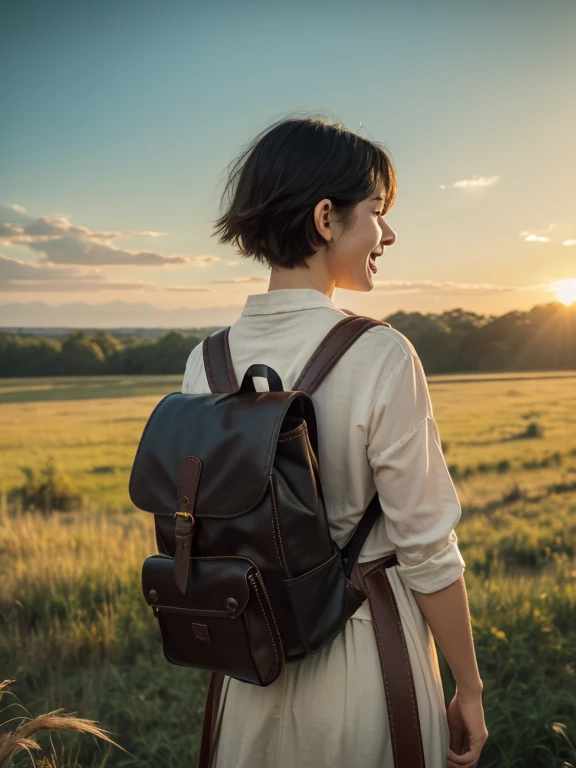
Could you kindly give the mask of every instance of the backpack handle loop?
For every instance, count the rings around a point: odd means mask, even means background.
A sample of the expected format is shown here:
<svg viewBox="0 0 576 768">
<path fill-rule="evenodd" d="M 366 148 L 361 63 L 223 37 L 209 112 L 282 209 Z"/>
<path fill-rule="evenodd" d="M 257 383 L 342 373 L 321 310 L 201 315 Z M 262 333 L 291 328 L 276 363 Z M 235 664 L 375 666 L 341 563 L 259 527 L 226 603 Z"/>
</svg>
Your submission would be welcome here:
<svg viewBox="0 0 576 768">
<path fill-rule="evenodd" d="M 282 380 L 274 369 L 264 364 L 252 364 L 247 370 L 243 378 L 242 383 L 238 391 L 240 394 L 249 392 L 253 393 L 257 391 L 255 387 L 253 377 L 265 378 L 268 381 L 269 391 L 280 392 L 284 391 Z"/>
</svg>

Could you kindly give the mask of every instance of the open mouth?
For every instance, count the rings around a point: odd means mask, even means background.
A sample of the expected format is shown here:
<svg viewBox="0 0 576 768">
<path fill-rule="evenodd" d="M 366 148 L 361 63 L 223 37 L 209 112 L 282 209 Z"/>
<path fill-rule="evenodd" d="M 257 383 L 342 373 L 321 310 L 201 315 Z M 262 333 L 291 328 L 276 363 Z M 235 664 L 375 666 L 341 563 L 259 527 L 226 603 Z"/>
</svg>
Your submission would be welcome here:
<svg viewBox="0 0 576 768">
<path fill-rule="evenodd" d="M 377 268 L 376 261 L 377 255 L 371 254 L 369 258 L 369 267 L 372 273 L 376 274 L 378 270 Z"/>
</svg>

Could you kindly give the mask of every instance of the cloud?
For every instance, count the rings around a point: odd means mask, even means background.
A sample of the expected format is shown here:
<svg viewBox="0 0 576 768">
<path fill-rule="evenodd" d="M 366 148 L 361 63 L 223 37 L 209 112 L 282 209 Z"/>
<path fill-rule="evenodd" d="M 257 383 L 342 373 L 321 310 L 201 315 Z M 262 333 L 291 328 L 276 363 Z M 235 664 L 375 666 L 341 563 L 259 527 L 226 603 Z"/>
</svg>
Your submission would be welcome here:
<svg viewBox="0 0 576 768">
<path fill-rule="evenodd" d="M 550 238 L 545 236 L 541 236 L 534 234 L 525 234 L 524 238 L 525 242 L 537 242 L 546 243 L 550 242 Z"/>
<path fill-rule="evenodd" d="M 434 281 L 430 280 L 412 281 L 406 281 L 398 280 L 396 281 L 374 281 L 374 289 L 381 291 L 386 291 L 400 293 L 458 294 L 462 293 L 471 294 L 483 294 L 512 292 L 520 289 L 514 286 L 504 286 L 487 283 L 460 283 L 452 281 Z"/>
<path fill-rule="evenodd" d="M 499 182 L 500 177 L 496 175 L 489 177 L 477 177 L 475 176 L 471 179 L 463 179 L 450 184 L 441 184 L 440 189 L 446 189 L 450 188 L 470 190 L 488 187 L 493 185 Z"/>
<path fill-rule="evenodd" d="M 164 236 L 168 233 L 163 232 L 147 231 L 135 231 L 137 232 L 125 233 L 120 236 L 127 237 L 151 238 L 155 238 Z"/>
<path fill-rule="evenodd" d="M 52 292 L 113 290 L 148 291 L 158 292 L 163 290 L 176 291 L 213 291 L 209 286 L 189 285 L 161 286 L 153 282 L 144 280 L 122 281 L 110 280 L 96 269 L 84 269 L 74 266 L 56 266 L 49 264 L 33 264 L 8 257 L 0 254 L 0 292 L 24 292 L 29 291 Z"/>
<path fill-rule="evenodd" d="M 551 238 L 544 234 L 558 229 L 558 223 L 554 223 L 542 228 L 529 230 L 525 230 L 519 233 L 519 236 L 523 238 L 525 242 L 534 242 L 545 243 L 552 242 Z M 576 245 L 576 239 L 565 239 L 561 242 L 563 246 L 571 246 Z M 564 231 L 564 236 L 570 232 L 569 226 L 563 225 L 562 228 Z M 561 235 L 560 234 L 555 242 L 559 241 Z"/>
<path fill-rule="evenodd" d="M 194 292 L 199 291 L 205 291 L 212 292 L 208 286 L 198 285 L 188 285 L 185 284 L 181 285 L 174 285 L 166 286 L 167 291 L 181 292 L 185 292 L 190 291 Z"/>
<path fill-rule="evenodd" d="M 124 265 L 150 267 L 189 264 L 205 267 L 222 260 L 217 256 L 208 253 L 192 257 L 179 254 L 169 255 L 159 251 L 119 248 L 112 243 L 114 239 L 124 237 L 158 238 L 167 233 L 150 230 L 125 232 L 117 231 L 93 231 L 86 227 L 72 225 L 69 217 L 64 215 L 32 217 L 28 215 L 23 215 L 23 209 L 19 207 L 0 205 L 0 241 L 7 247 L 25 247 L 38 253 L 42 263 L 63 264 L 73 264 L 83 266 L 105 266 Z"/>
<path fill-rule="evenodd" d="M 24 207 L 17 204 L 0 204 L 1 205 L 5 207 L 10 208 L 15 211 L 19 213 L 27 213 L 27 209 Z"/>
<path fill-rule="evenodd" d="M 40 253 L 43 260 L 55 264 L 70 264 L 90 266 L 117 265 L 148 266 L 162 266 L 168 264 L 185 264 L 190 260 L 186 256 L 167 256 L 157 251 L 136 251 L 116 248 L 107 244 L 96 242 L 92 240 L 67 236 L 40 242 L 28 242 L 26 246 Z"/>
<path fill-rule="evenodd" d="M 0 222 L 0 239 L 10 240 L 23 232 L 23 228 L 17 225 L 10 223 L 4 223 Z"/>
<path fill-rule="evenodd" d="M 210 283 L 223 284 L 234 284 L 257 283 L 265 283 L 269 282 L 269 278 L 262 276 L 251 276 L 249 277 L 223 278 L 211 280 Z"/>
</svg>

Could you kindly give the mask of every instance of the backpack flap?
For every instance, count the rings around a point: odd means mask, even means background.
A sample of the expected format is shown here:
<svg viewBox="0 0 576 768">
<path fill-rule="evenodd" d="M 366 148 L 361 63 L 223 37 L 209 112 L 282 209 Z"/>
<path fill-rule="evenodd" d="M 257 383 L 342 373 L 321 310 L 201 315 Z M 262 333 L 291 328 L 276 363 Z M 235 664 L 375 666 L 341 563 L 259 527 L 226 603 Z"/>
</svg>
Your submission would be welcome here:
<svg viewBox="0 0 576 768">
<path fill-rule="evenodd" d="M 309 394 L 302 392 L 278 392 L 273 391 L 224 394 L 170 394 L 157 405 L 145 428 L 134 460 L 129 483 L 130 498 L 137 508 L 162 516 L 173 517 L 177 511 L 187 512 L 197 518 L 230 518 L 250 511 L 265 494 L 271 473 L 279 434 L 305 420 L 312 445 L 316 451 L 316 424 L 313 404 Z M 179 482 L 181 462 L 189 456 L 190 493 L 183 494 Z M 184 503 L 183 495 L 188 497 L 188 505 Z"/>
</svg>

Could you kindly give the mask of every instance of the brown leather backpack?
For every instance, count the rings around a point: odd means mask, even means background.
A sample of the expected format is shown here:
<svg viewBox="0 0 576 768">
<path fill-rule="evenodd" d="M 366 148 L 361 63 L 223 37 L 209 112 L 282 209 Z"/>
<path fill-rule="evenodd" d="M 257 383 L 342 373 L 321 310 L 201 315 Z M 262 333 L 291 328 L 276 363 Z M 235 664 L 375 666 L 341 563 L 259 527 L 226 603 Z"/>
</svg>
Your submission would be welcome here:
<svg viewBox="0 0 576 768">
<path fill-rule="evenodd" d="M 319 651 L 339 634 L 350 617 L 366 599 L 366 593 L 350 581 L 351 571 L 367 536 L 381 511 L 376 493 L 346 546 L 340 550 L 330 536 L 322 491 L 318 461 L 318 436 L 312 395 L 341 356 L 363 332 L 376 325 L 390 325 L 370 318 L 349 315 L 337 324 L 323 340 L 291 391 L 284 391 L 279 376 L 268 366 L 256 364 L 249 367 L 239 388 L 235 377 L 228 344 L 228 327 L 204 339 L 203 353 L 211 394 L 170 394 L 157 405 L 144 429 L 131 472 L 129 490 L 132 501 L 140 509 L 154 513 L 158 553 L 144 560 L 141 580 L 144 596 L 159 622 L 165 657 L 171 663 L 202 668 L 260 686 L 270 685 L 281 673 L 286 663 Z M 253 376 L 267 378 L 270 391 L 256 392 Z"/>
</svg>

